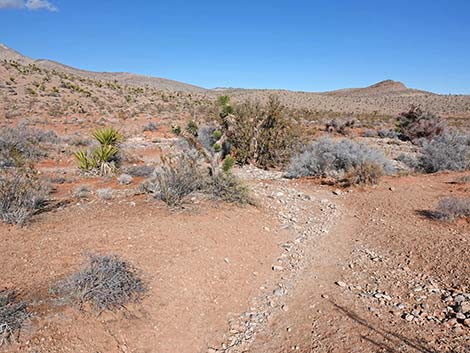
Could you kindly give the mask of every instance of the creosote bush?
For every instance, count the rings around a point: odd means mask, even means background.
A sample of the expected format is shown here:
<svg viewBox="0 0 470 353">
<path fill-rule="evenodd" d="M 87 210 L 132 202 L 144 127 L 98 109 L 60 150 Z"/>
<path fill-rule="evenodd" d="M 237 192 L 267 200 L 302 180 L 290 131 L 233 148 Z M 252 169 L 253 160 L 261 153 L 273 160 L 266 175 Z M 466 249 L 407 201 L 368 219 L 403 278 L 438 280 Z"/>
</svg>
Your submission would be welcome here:
<svg viewBox="0 0 470 353">
<path fill-rule="evenodd" d="M 433 214 L 434 218 L 441 220 L 451 221 L 457 218 L 464 217 L 470 217 L 470 199 L 468 198 L 444 197 L 439 200 L 436 210 Z"/>
<path fill-rule="evenodd" d="M 13 337 L 22 327 L 26 319 L 30 316 L 27 311 L 27 306 L 26 302 L 18 300 L 17 293 L 13 291 L 5 290 L 0 290 L 0 347 L 3 345 L 11 342 Z"/>
<path fill-rule="evenodd" d="M 87 303 L 94 310 L 100 312 L 107 310 L 113 311 L 123 308 L 128 304 L 132 302 L 137 302 L 141 300 L 146 288 L 138 272 L 134 266 L 115 255 L 88 255 L 80 271 L 71 275 L 51 289 L 51 292 L 82 310 Z"/>
<path fill-rule="evenodd" d="M 393 172 L 394 168 L 390 161 L 386 158 L 382 152 L 371 148 L 364 144 L 345 139 L 336 142 L 328 138 L 322 138 L 309 146 L 304 152 L 299 154 L 292 159 L 287 172 L 287 176 L 291 178 L 295 178 L 307 176 L 324 177 L 332 177 L 338 180 L 349 179 L 350 183 L 376 183 L 378 178 L 383 174 L 388 174 Z"/>
<path fill-rule="evenodd" d="M 44 203 L 48 193 L 47 189 L 32 173 L 22 172 L 18 170 L 0 172 L 0 216 L 3 222 L 9 224 L 15 224 L 22 225 L 26 224 L 37 210 L 41 208 Z"/>
<path fill-rule="evenodd" d="M 429 112 L 425 112 L 418 107 L 414 106 L 408 111 L 403 113 L 397 118 L 396 129 L 402 139 L 414 142 L 420 139 L 431 139 L 446 133 L 447 131 L 447 125 L 445 120 Z"/>
</svg>

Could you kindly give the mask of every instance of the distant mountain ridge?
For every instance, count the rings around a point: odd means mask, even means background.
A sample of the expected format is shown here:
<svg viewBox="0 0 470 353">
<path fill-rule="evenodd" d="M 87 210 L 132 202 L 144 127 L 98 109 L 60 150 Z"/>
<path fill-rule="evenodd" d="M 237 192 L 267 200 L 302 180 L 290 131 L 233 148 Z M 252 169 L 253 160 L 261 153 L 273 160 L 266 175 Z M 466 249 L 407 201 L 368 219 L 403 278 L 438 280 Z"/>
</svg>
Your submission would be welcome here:
<svg viewBox="0 0 470 353">
<path fill-rule="evenodd" d="M 247 101 L 266 103 L 273 95 L 279 98 L 282 104 L 303 114 L 319 116 L 332 116 L 383 115 L 391 117 L 397 115 L 413 106 L 417 106 L 445 117 L 456 118 L 470 118 L 470 95 L 442 95 L 415 89 L 408 88 L 404 83 L 391 80 L 382 81 L 363 88 L 349 88 L 325 92 L 316 92 L 294 91 L 283 89 L 251 89 L 220 87 L 208 89 L 172 80 L 122 72 L 96 72 L 83 70 L 45 59 L 34 60 L 0 43 L 0 116 L 17 114 L 20 106 L 24 114 L 43 113 L 45 109 L 54 113 L 99 112 L 99 114 L 120 111 L 130 111 L 134 114 L 142 113 L 153 114 L 172 109 L 180 111 L 186 109 L 193 111 L 199 107 L 203 110 L 212 106 L 216 98 L 221 95 L 229 95 L 235 104 Z M 25 74 L 20 70 L 25 70 L 31 64 L 42 70 L 31 70 Z M 11 61 L 17 62 L 24 69 L 18 69 Z M 64 72 L 68 77 L 63 77 Z M 115 80 L 119 85 L 114 85 Z"/>
<path fill-rule="evenodd" d="M 139 86 L 149 86 L 154 88 L 175 91 L 202 93 L 208 91 L 204 88 L 172 80 L 141 75 L 123 72 L 96 72 L 79 69 L 50 60 L 44 59 L 32 59 L 10 48 L 3 44 L 0 44 L 0 59 L 13 60 L 23 64 L 34 64 L 44 69 L 60 71 L 97 80 L 116 81 L 120 83 Z"/>
<path fill-rule="evenodd" d="M 148 86 L 159 89 L 198 93 L 214 93 L 240 91 L 281 91 L 296 92 L 282 89 L 249 89 L 225 87 L 217 87 L 213 89 L 209 89 L 185 83 L 164 78 L 146 76 L 138 74 L 123 72 L 97 72 L 84 70 L 65 65 L 61 63 L 46 59 L 32 59 L 0 43 L 0 59 L 14 60 L 24 64 L 34 64 L 40 67 L 51 70 L 55 70 L 99 80 L 116 81 L 125 84 L 141 86 Z M 433 94 L 433 93 L 407 88 L 403 83 L 391 80 L 386 80 L 364 88 L 348 88 L 325 92 L 301 92 L 304 93 L 313 93 L 331 96 L 352 96 L 394 94 Z"/>
</svg>

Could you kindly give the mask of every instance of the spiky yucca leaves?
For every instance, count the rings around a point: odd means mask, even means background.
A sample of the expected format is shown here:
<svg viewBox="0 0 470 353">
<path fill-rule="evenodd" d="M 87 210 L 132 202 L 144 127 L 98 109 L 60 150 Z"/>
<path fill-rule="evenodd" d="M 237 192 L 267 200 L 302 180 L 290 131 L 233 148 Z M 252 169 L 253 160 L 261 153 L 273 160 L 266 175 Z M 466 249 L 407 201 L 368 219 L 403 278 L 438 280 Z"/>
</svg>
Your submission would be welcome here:
<svg viewBox="0 0 470 353">
<path fill-rule="evenodd" d="M 101 176 L 102 175 L 108 175 L 113 173 L 116 169 L 115 159 L 119 151 L 116 146 L 110 145 L 102 145 L 93 151 L 93 157 L 96 162 L 97 166 L 99 166 Z"/>
<path fill-rule="evenodd" d="M 96 172 L 102 175 L 108 175 L 113 173 L 117 170 L 117 166 L 119 150 L 117 144 L 124 138 L 118 131 L 111 127 L 94 131 L 91 135 L 99 142 L 99 146 L 94 148 L 91 152 L 79 151 L 75 152 L 74 155 L 78 162 L 80 169 L 90 172 Z"/>
<path fill-rule="evenodd" d="M 198 133 L 198 127 L 197 123 L 193 120 L 191 120 L 187 123 L 186 130 L 187 132 L 192 135 L 196 137 Z"/>
<path fill-rule="evenodd" d="M 92 133 L 92 136 L 103 146 L 114 146 L 116 145 L 123 140 L 123 137 L 121 133 L 115 129 L 111 127 L 107 128 L 105 128 L 97 130 Z"/>
<path fill-rule="evenodd" d="M 226 173 L 232 172 L 231 171 L 235 163 L 235 159 L 229 155 L 227 155 L 222 164 L 222 170 Z"/>
<path fill-rule="evenodd" d="M 79 164 L 79 168 L 85 171 L 88 171 L 94 168 L 96 168 L 96 161 L 90 156 L 89 156 L 88 152 L 80 150 L 81 151 L 74 152 L 74 155 L 77 160 Z"/>
</svg>

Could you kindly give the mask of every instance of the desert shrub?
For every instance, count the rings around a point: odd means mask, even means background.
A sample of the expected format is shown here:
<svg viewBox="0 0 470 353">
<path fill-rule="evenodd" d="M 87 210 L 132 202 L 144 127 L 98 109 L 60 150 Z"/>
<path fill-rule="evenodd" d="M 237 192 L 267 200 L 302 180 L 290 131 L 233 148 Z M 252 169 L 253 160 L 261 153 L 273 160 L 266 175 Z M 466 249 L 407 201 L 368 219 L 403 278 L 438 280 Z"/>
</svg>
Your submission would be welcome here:
<svg viewBox="0 0 470 353">
<path fill-rule="evenodd" d="M 252 102 L 248 101 L 234 107 L 233 114 L 220 114 L 221 118 L 221 125 L 227 138 L 225 145 L 227 149 L 239 164 L 246 164 L 251 163 L 262 168 L 268 168 L 285 165 L 288 162 L 297 144 L 298 138 L 298 132 L 294 127 L 292 118 L 288 117 L 285 108 L 276 96 L 271 96 L 267 104 L 263 105 L 257 102 Z"/>
<path fill-rule="evenodd" d="M 22 165 L 28 162 L 37 160 L 46 156 L 45 152 L 40 145 L 42 143 L 58 143 L 60 140 L 53 131 L 49 131 L 45 132 L 40 130 L 32 129 L 25 126 L 20 126 L 16 128 L 4 128 L 0 130 L 0 168 L 13 167 Z"/>
<path fill-rule="evenodd" d="M 371 148 L 364 144 L 345 139 L 335 142 L 328 138 L 322 138 L 309 146 L 303 153 L 299 154 L 292 159 L 287 171 L 287 176 L 291 178 L 296 178 L 305 176 L 328 177 L 333 177 L 339 180 L 343 178 L 346 174 L 355 172 L 359 175 L 366 172 L 368 170 L 378 175 L 379 168 L 386 174 L 393 172 L 394 168 L 390 161 L 386 158 L 382 152 Z"/>
<path fill-rule="evenodd" d="M 101 312 L 107 310 L 113 311 L 123 308 L 128 304 L 132 302 L 138 302 L 142 297 L 146 290 L 145 286 L 136 269 L 129 263 L 114 255 L 88 255 L 80 271 L 71 275 L 52 288 L 51 292 L 59 296 L 66 301 L 83 309 L 86 304 L 90 305 L 92 309 Z"/>
<path fill-rule="evenodd" d="M 204 148 L 209 151 L 211 151 L 215 143 L 219 140 L 221 136 L 214 135 L 217 130 L 216 127 L 208 125 L 204 125 L 199 128 L 198 132 L 197 137 L 203 148 Z"/>
<path fill-rule="evenodd" d="M 430 141 L 424 141 L 419 159 L 419 168 L 425 172 L 432 173 L 439 171 L 462 171 L 470 169 L 470 135 L 467 135 L 455 133 L 449 133 L 440 136 Z"/>
<path fill-rule="evenodd" d="M 4 344 L 9 343 L 14 335 L 21 329 L 25 321 L 29 316 L 26 302 L 18 300 L 17 293 L 13 291 L 5 290 L 0 290 L 0 347 Z"/>
<path fill-rule="evenodd" d="M 104 188 L 96 190 L 96 194 L 99 199 L 108 201 L 113 199 L 114 195 L 114 193 L 113 189 L 109 188 Z"/>
<path fill-rule="evenodd" d="M 150 177 L 153 173 L 155 169 L 155 167 L 147 165 L 137 165 L 135 166 L 130 166 L 123 169 L 124 173 L 128 174 L 134 177 Z"/>
<path fill-rule="evenodd" d="M 133 181 L 133 177 L 131 175 L 123 173 L 124 174 L 119 175 L 117 179 L 119 184 L 124 185 L 128 185 L 132 183 Z"/>
<path fill-rule="evenodd" d="M 354 118 L 345 118 L 343 119 L 333 119 L 329 121 L 325 124 L 325 131 L 331 133 L 338 133 L 343 135 L 347 135 L 349 134 L 349 130 L 357 125 L 358 125 L 358 120 Z"/>
<path fill-rule="evenodd" d="M 470 175 L 467 175 L 459 177 L 453 182 L 459 184 L 463 184 L 470 183 Z"/>
<path fill-rule="evenodd" d="M 397 156 L 396 161 L 400 162 L 406 166 L 413 171 L 419 171 L 421 167 L 419 158 L 413 155 L 401 153 L 401 154 Z"/>
<path fill-rule="evenodd" d="M 81 185 L 77 187 L 76 187 L 73 192 L 73 196 L 80 199 L 87 198 L 91 193 L 91 192 L 90 188 L 86 185 Z"/>
<path fill-rule="evenodd" d="M 430 139 L 443 134 L 447 132 L 447 125 L 444 119 L 429 112 L 424 112 L 418 107 L 413 107 L 408 111 L 403 113 L 397 118 L 396 129 L 402 139 L 411 141 L 415 141 L 423 138 Z"/>
<path fill-rule="evenodd" d="M 24 173 L 16 170 L 12 172 L 4 172 L 0 173 L 0 216 L 3 222 L 9 224 L 16 224 L 23 225 L 28 222 L 33 215 L 43 204 L 47 195 L 47 189 L 35 176 L 29 173 Z"/>
<path fill-rule="evenodd" d="M 441 220 L 445 220 L 450 221 L 460 217 L 470 217 L 470 199 L 468 198 L 444 197 L 439 200 L 436 210 L 433 214 L 434 217 Z"/>
<path fill-rule="evenodd" d="M 158 130 L 158 125 L 153 122 L 149 122 L 144 126 L 143 130 L 144 132 L 147 131 L 154 131 Z"/>
<path fill-rule="evenodd" d="M 154 197 L 163 201 L 170 206 L 177 206 L 181 204 L 185 197 L 196 191 L 200 190 L 204 183 L 204 176 L 198 165 L 197 160 L 194 156 L 187 154 L 182 154 L 172 158 L 163 158 L 160 166 L 155 169 L 153 178 L 144 183 L 144 190 L 151 193 Z"/>
<path fill-rule="evenodd" d="M 377 131 L 375 130 L 369 129 L 365 129 L 363 135 L 365 137 L 377 137 L 378 135 Z"/>
<path fill-rule="evenodd" d="M 204 192 L 208 194 L 212 198 L 218 200 L 222 200 L 228 202 L 242 204 L 253 204 L 254 201 L 250 194 L 249 188 L 242 183 L 237 177 L 232 174 L 223 173 L 219 173 L 209 179 L 204 187 Z"/>
<path fill-rule="evenodd" d="M 380 138 L 387 138 L 394 139 L 398 138 L 398 134 L 396 130 L 390 129 L 380 129 L 377 133 Z"/>
<path fill-rule="evenodd" d="M 384 172 L 383 168 L 380 164 L 368 161 L 363 161 L 358 164 L 350 169 L 347 173 L 345 179 L 345 183 L 350 185 L 363 184 L 373 185 L 377 184 L 381 176 L 383 176 Z"/>
</svg>

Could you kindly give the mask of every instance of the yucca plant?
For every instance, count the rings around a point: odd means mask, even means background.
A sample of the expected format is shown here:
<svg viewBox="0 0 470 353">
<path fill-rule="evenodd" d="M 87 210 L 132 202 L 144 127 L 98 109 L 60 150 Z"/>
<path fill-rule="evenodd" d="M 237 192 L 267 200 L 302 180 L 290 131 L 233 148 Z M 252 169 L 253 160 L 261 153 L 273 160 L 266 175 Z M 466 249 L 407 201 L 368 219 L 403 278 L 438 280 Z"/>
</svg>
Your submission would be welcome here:
<svg viewBox="0 0 470 353">
<path fill-rule="evenodd" d="M 100 164 L 101 163 L 107 163 L 113 161 L 113 160 L 116 156 L 118 152 L 118 151 L 117 147 L 110 145 L 101 145 L 93 151 L 93 156 L 96 161 Z"/>
<path fill-rule="evenodd" d="M 92 136 L 99 142 L 99 146 L 95 148 L 90 152 L 80 151 L 75 152 L 74 155 L 79 164 L 79 168 L 86 171 L 95 171 L 97 168 L 100 175 L 108 175 L 116 171 L 116 163 L 118 160 L 118 156 L 119 150 L 117 145 L 123 138 L 122 134 L 115 129 L 111 127 L 97 130 L 92 133 Z"/>
<path fill-rule="evenodd" d="M 101 175 L 107 175 L 111 174 L 116 171 L 116 166 L 114 162 L 115 157 L 119 153 L 117 147 L 110 145 L 102 145 L 93 151 L 93 157 L 99 167 Z"/>
<path fill-rule="evenodd" d="M 83 170 L 87 171 L 96 167 L 96 162 L 92 157 L 91 158 L 87 152 L 81 150 L 76 152 L 75 151 L 74 155 L 77 160 L 79 164 L 79 168 Z"/>
<path fill-rule="evenodd" d="M 113 146 L 117 145 L 117 144 L 123 140 L 123 137 L 121 133 L 115 129 L 111 127 L 107 128 L 99 129 L 93 132 L 92 135 L 102 146 L 108 145 Z"/>
</svg>

